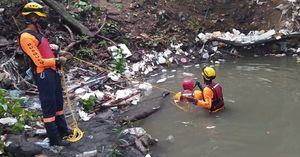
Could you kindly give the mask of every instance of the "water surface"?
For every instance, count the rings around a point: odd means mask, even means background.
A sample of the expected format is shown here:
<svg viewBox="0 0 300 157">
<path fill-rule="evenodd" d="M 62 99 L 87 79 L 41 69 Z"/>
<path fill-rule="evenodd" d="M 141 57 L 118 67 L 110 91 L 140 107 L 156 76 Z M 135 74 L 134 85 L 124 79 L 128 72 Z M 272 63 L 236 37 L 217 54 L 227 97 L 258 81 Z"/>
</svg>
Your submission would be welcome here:
<svg viewBox="0 0 300 157">
<path fill-rule="evenodd" d="M 300 65 L 295 63 L 295 59 L 284 57 L 282 58 L 252 58 L 229 61 L 216 67 L 217 75 L 216 81 L 220 83 L 223 87 L 226 110 L 216 114 L 210 114 L 203 109 L 194 107 L 191 112 L 185 112 L 179 109 L 170 103 L 170 98 L 164 100 L 163 106 L 161 110 L 142 122 L 142 126 L 152 135 L 160 140 L 158 145 L 153 148 L 154 156 L 165 157 L 256 157 L 300 157 L 300 103 L 299 99 L 300 95 L 300 75 L 299 71 Z M 165 77 L 169 77 L 168 81 L 158 84 L 158 85 L 178 92 L 181 89 L 180 84 L 183 78 L 188 77 L 182 73 L 194 73 L 196 78 L 200 80 L 200 68 L 194 67 L 176 69 L 176 72 L 169 70 L 161 76 L 152 77 L 152 82 Z M 152 93 L 148 98 L 155 97 L 162 92 L 154 89 Z M 158 103 L 161 98 L 148 101 L 144 103 Z M 173 140 L 166 140 L 169 136 L 174 136 Z"/>
</svg>

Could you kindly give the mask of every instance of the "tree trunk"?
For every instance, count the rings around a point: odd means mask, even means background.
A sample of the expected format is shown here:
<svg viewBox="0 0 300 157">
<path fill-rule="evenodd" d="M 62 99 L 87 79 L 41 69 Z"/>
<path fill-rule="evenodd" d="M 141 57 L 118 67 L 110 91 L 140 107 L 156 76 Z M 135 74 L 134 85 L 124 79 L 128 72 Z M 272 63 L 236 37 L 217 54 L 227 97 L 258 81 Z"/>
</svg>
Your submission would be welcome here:
<svg viewBox="0 0 300 157">
<path fill-rule="evenodd" d="M 82 34 L 87 35 L 91 37 L 93 37 L 94 36 L 92 32 L 90 32 L 90 30 L 79 22 L 69 14 L 63 6 L 58 2 L 54 0 L 42 0 L 44 3 L 53 9 L 62 16 L 63 19 L 68 22 L 71 26 L 77 30 Z"/>
</svg>

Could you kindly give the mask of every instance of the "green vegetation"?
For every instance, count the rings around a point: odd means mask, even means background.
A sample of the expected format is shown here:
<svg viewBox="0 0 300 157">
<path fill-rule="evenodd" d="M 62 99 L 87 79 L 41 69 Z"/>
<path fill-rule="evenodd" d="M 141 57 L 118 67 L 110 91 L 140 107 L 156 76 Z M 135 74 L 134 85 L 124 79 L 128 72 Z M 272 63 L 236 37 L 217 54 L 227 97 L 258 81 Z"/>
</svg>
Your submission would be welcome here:
<svg viewBox="0 0 300 157">
<path fill-rule="evenodd" d="M 120 150 L 116 147 L 114 147 L 114 148 L 109 150 L 109 156 L 112 157 L 117 157 L 122 156 L 122 154 Z"/>
<path fill-rule="evenodd" d="M 92 10 L 92 6 L 90 2 L 87 0 L 81 0 L 77 1 L 74 5 L 80 12 L 87 11 L 91 11 Z"/>
<path fill-rule="evenodd" d="M 27 123 L 34 118 L 38 118 L 39 116 L 40 115 L 36 112 L 32 111 L 28 111 L 28 110 L 21 107 L 21 105 L 24 101 L 23 99 L 15 98 L 9 98 L 5 90 L 1 89 L 0 90 L 0 116 L 1 118 L 6 117 L 13 117 L 17 119 L 17 123 L 16 123 L 8 129 L 13 133 L 21 133 L 24 129 L 25 124 Z M 1 132 L 3 131 L 1 130 L 0 130 Z"/>
<path fill-rule="evenodd" d="M 124 9 L 124 5 L 121 3 L 116 3 L 115 5 L 116 9 L 120 12 Z"/>
<path fill-rule="evenodd" d="M 1 127 L 0 130 L 0 134 L 4 133 L 2 132 L 4 131 L 8 131 L 8 133 L 13 133 L 15 134 L 23 132 L 25 124 L 29 124 L 30 121 L 39 117 L 39 114 L 36 112 L 27 110 L 27 109 L 22 108 L 21 104 L 25 103 L 23 99 L 15 98 L 10 98 L 5 90 L 1 89 L 0 90 L 0 118 L 9 117 L 13 117 L 17 119 L 17 121 L 14 125 L 5 127 L 6 128 Z M 4 146 L 4 142 L 0 140 L 0 152 L 3 152 Z"/>
<path fill-rule="evenodd" d="M 85 59 L 86 58 L 92 58 L 95 53 L 94 52 L 92 48 L 82 47 L 81 48 L 78 53 L 79 58 Z"/>
<path fill-rule="evenodd" d="M 90 96 L 89 99 L 85 100 L 81 100 L 81 103 L 84 109 L 84 111 L 89 112 L 93 110 L 93 108 L 96 104 L 97 98 L 94 96 Z"/>
<path fill-rule="evenodd" d="M 118 33 L 118 25 L 117 24 L 112 22 L 113 23 L 107 23 L 103 28 L 101 31 L 101 34 L 105 36 L 110 34 L 114 34 Z"/>
<path fill-rule="evenodd" d="M 117 73 L 121 73 L 120 74 L 124 72 L 125 70 L 126 64 L 126 60 L 123 55 L 122 52 L 123 50 L 120 48 L 118 48 L 114 50 L 113 53 L 113 59 L 112 61 L 113 67 Z"/>
</svg>

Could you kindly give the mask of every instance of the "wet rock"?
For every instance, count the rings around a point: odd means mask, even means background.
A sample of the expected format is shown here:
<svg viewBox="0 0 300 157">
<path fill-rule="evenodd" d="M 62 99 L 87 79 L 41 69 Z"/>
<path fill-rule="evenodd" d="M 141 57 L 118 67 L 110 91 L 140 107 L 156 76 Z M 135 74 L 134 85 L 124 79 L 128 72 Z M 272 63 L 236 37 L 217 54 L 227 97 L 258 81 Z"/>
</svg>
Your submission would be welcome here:
<svg viewBox="0 0 300 157">
<path fill-rule="evenodd" d="M 9 146 L 5 148 L 5 152 L 6 151 L 10 153 L 15 156 L 26 157 L 31 157 L 35 155 L 41 154 L 43 149 L 39 146 L 33 143 L 25 141 L 24 137 L 21 135 L 13 135 L 9 137 L 8 136 L 8 141 L 10 141 L 12 142 Z"/>
<path fill-rule="evenodd" d="M 122 152 L 123 156 L 134 157 L 144 157 L 144 154 L 143 154 L 138 150 L 134 147 L 126 147 Z"/>
</svg>

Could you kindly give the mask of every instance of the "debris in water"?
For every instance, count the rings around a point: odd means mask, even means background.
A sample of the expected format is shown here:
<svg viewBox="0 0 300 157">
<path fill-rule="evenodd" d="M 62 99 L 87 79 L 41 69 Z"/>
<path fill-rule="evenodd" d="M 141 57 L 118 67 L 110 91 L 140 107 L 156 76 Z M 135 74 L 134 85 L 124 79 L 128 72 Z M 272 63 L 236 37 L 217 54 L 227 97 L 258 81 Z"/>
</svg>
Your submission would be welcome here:
<svg viewBox="0 0 300 157">
<path fill-rule="evenodd" d="M 166 81 L 167 79 L 168 78 L 164 78 L 159 80 L 155 83 L 161 83 Z"/>
<path fill-rule="evenodd" d="M 166 78 L 174 78 L 175 76 L 176 75 L 171 75 Z"/>
<path fill-rule="evenodd" d="M 217 127 L 215 126 L 208 126 L 205 128 L 209 129 L 213 129 Z"/>
<path fill-rule="evenodd" d="M 168 142 L 173 143 L 175 142 L 175 139 L 173 135 L 169 135 L 166 139 Z"/>
<path fill-rule="evenodd" d="M 191 77 L 195 75 L 193 73 L 189 73 L 183 72 L 183 76 L 187 76 Z"/>
</svg>

